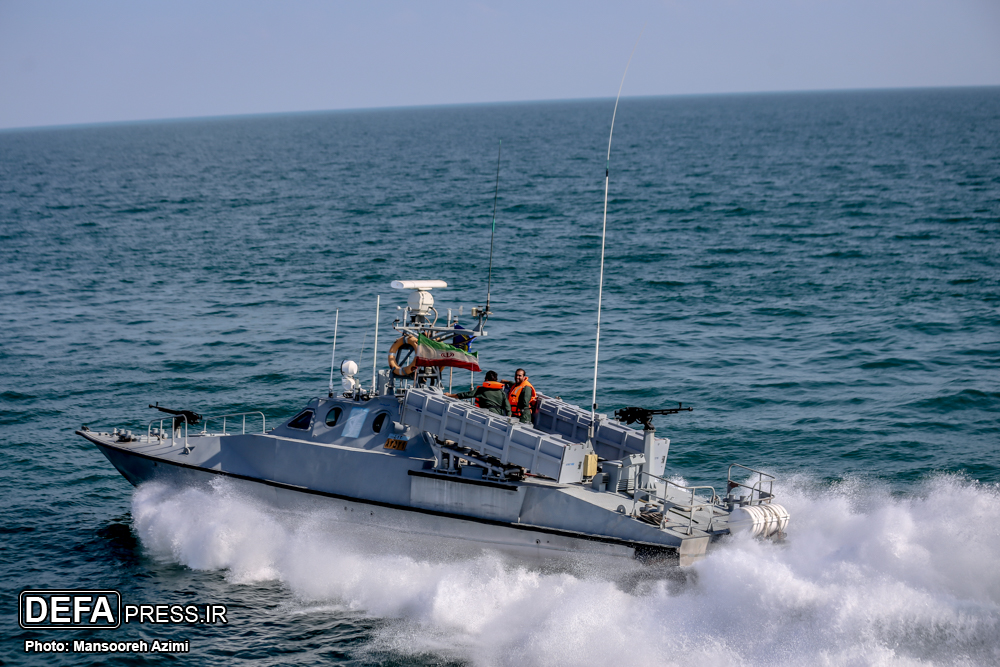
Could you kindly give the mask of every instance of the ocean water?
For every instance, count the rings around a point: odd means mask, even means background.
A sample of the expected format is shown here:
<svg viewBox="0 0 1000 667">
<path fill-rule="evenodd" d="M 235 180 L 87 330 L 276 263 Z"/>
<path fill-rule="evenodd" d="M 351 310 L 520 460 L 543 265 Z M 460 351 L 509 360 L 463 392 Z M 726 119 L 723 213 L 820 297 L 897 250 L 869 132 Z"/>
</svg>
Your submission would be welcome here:
<svg viewBox="0 0 1000 667">
<path fill-rule="evenodd" d="M 339 355 L 371 368 L 376 295 L 381 295 L 379 362 L 406 294 L 389 288 L 391 279 L 444 278 L 450 287 L 434 293 L 440 308 L 484 304 L 498 141 L 503 140 L 489 336 L 477 345 L 483 364 L 509 378 L 522 365 L 540 390 L 585 406 L 590 396 L 609 100 L 365 111 L 176 121 L 0 132 L 0 474 L 4 490 L 0 528 L 0 659 L 5 664 L 150 663 L 175 659 L 155 656 L 24 655 L 25 639 L 189 639 L 191 664 L 504 665 L 994 665 L 1000 657 L 1000 88 L 622 99 L 612 152 L 599 408 L 692 406 L 695 412 L 658 419 L 658 434 L 672 438 L 668 472 L 689 482 L 722 486 L 728 463 L 741 462 L 779 475 L 777 494 L 793 517 L 784 543 L 726 539 L 704 561 L 684 570 L 585 562 L 558 570 L 528 566 L 487 551 L 460 560 L 423 543 L 348 524 L 324 507 L 292 514 L 259 503 L 221 482 L 212 489 L 132 488 L 76 428 L 145 427 L 153 402 L 212 414 L 261 409 L 273 424 L 326 390 L 335 311 L 340 310 Z M 134 626 L 108 632 L 20 630 L 16 594 L 24 588 L 118 588 L 129 603 L 220 602 L 230 608 L 228 626 Z"/>
</svg>

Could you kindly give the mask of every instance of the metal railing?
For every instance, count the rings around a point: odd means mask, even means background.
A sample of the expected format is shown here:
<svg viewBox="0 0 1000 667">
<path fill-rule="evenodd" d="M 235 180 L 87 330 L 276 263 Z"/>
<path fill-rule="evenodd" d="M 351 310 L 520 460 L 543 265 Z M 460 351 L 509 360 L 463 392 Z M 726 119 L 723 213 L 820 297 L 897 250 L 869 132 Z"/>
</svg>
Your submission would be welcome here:
<svg viewBox="0 0 1000 667">
<path fill-rule="evenodd" d="M 228 432 L 228 427 L 230 423 L 240 423 L 236 418 L 242 418 L 241 430 L 241 434 L 247 434 L 247 416 L 258 416 L 261 420 L 261 434 L 266 433 L 266 419 L 264 414 L 259 411 L 250 411 L 248 412 L 236 413 L 203 417 L 203 427 L 201 433 L 208 435 L 208 424 L 213 420 L 222 420 L 222 430 L 221 435 L 230 435 Z"/>
<path fill-rule="evenodd" d="M 713 487 L 709 486 L 684 486 L 650 473 L 640 471 L 637 480 L 637 487 L 633 495 L 633 516 L 639 502 L 659 505 L 661 512 L 659 527 L 664 528 L 667 521 L 667 512 L 670 511 L 682 518 L 687 519 L 687 534 L 691 535 L 695 526 L 695 513 L 699 511 L 707 511 L 709 516 L 706 532 L 711 532 L 713 528 L 714 513 L 713 506 L 718 498 Z M 690 493 L 688 505 L 678 503 L 669 499 L 668 492 L 671 487 Z M 697 496 L 697 491 L 710 491 L 711 495 L 707 501 Z M 663 483 L 662 498 L 656 482 Z M 648 478 L 646 484 L 642 483 L 644 478 Z"/>
<path fill-rule="evenodd" d="M 147 429 L 147 441 L 151 443 L 154 436 L 152 429 L 154 423 L 159 423 L 158 432 L 155 437 L 161 440 L 170 439 L 173 446 L 181 427 L 174 429 L 175 420 L 183 420 L 183 443 L 185 453 L 190 453 L 190 448 L 188 442 L 188 422 L 186 417 L 182 415 L 157 418 L 150 420 Z M 170 426 L 169 431 L 169 438 L 163 434 L 167 432 L 163 426 L 164 422 L 169 422 Z"/>
<path fill-rule="evenodd" d="M 752 505 L 757 504 L 770 503 L 773 498 L 773 484 L 776 478 L 775 476 L 738 464 L 730 464 L 727 475 L 727 495 L 737 488 L 745 488 L 750 490 L 750 497 L 748 503 Z M 738 468 L 751 473 L 751 478 L 746 481 L 750 483 L 739 482 L 732 479 L 732 475 L 733 468 Z M 758 475 L 756 481 L 752 480 L 752 475 Z M 767 491 L 763 490 L 764 484 L 768 487 Z M 756 502 L 754 502 L 755 498 L 756 493 Z"/>
</svg>

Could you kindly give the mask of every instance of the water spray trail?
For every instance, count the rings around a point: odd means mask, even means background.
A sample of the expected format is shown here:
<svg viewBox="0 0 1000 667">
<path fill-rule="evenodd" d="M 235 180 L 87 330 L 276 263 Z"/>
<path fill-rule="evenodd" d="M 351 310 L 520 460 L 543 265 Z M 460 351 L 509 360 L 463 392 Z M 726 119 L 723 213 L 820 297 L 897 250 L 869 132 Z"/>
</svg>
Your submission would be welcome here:
<svg viewBox="0 0 1000 667">
<path fill-rule="evenodd" d="M 478 665 L 732 664 L 749 666 L 880 665 L 890 666 L 998 664 L 1000 657 L 1000 568 L 992 567 L 1000 546 L 1000 488 L 945 476 L 925 483 L 914 497 L 898 498 L 869 483 L 854 482 L 831 488 L 804 479 L 778 491 L 796 519 L 787 541 L 781 544 L 729 537 L 704 560 L 687 570 L 654 570 L 627 562 L 611 567 L 583 562 L 565 571 L 537 571 L 487 551 L 464 557 L 442 550 L 441 541 L 344 522 L 342 507 L 287 513 L 238 494 L 224 482 L 212 490 L 175 490 L 155 484 L 140 486 L 133 499 L 134 528 L 145 550 L 155 557 L 200 569 L 222 570 L 234 584 L 281 580 L 304 613 L 321 603 L 391 621 L 378 632 L 371 649 L 414 655 L 446 653 Z M 948 507 L 962 507 L 962 520 L 957 520 Z"/>
</svg>

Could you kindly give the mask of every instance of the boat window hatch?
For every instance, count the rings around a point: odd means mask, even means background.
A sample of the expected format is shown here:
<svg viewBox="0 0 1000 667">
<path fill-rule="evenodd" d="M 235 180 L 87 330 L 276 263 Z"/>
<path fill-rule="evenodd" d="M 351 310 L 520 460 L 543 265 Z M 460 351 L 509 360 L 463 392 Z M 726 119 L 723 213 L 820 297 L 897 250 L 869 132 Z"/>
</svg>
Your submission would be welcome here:
<svg viewBox="0 0 1000 667">
<path fill-rule="evenodd" d="M 326 416 L 325 421 L 327 426 L 331 427 L 335 426 L 338 422 L 343 412 L 342 408 L 338 407 L 334 407 L 329 410 Z"/>
<path fill-rule="evenodd" d="M 385 423 L 389 413 L 383 412 L 377 415 L 374 419 L 372 425 L 372 429 L 375 434 L 380 433 Z"/>
<path fill-rule="evenodd" d="M 314 413 L 313 410 L 305 410 L 290 421 L 287 425 L 290 428 L 306 430 L 310 427 Z"/>
</svg>

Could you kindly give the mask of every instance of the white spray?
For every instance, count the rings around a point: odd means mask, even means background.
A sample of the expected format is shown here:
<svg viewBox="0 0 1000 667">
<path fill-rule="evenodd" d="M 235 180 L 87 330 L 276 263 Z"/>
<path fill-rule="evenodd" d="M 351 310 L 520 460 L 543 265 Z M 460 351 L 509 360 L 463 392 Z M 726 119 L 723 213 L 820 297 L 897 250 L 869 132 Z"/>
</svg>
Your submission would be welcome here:
<svg viewBox="0 0 1000 667">
<path fill-rule="evenodd" d="M 748 666 L 883 665 L 888 666 L 996 664 L 1000 659 L 1000 488 L 944 476 L 926 483 L 914 497 L 898 498 L 871 484 L 855 482 L 829 488 L 802 480 L 778 492 L 797 520 L 785 544 L 730 537 L 690 570 L 650 570 L 625 562 L 619 571 L 582 563 L 570 572 L 538 572 L 488 552 L 465 560 L 442 552 L 437 541 L 345 523 L 341 506 L 289 513 L 241 496 L 221 482 L 215 490 L 175 490 L 152 483 L 137 490 L 133 502 L 134 527 L 145 549 L 157 557 L 203 570 L 222 570 L 234 584 L 281 580 L 302 613 L 330 605 L 392 620 L 379 632 L 372 650 L 450 655 L 480 665 L 744 665 Z"/>
</svg>

